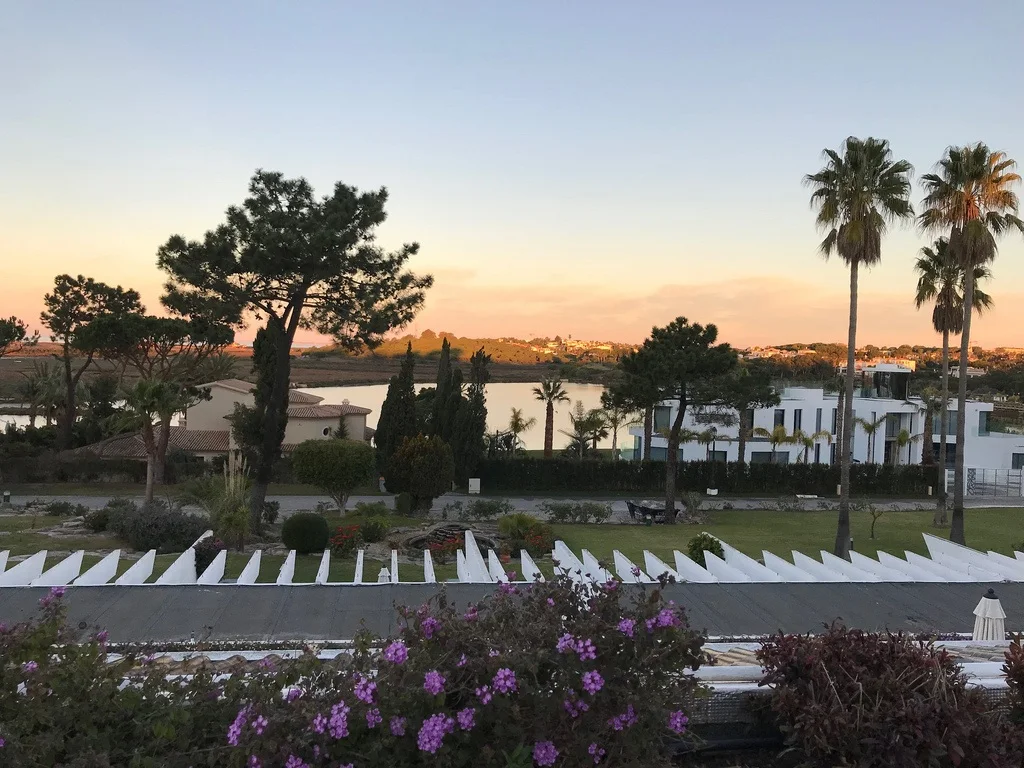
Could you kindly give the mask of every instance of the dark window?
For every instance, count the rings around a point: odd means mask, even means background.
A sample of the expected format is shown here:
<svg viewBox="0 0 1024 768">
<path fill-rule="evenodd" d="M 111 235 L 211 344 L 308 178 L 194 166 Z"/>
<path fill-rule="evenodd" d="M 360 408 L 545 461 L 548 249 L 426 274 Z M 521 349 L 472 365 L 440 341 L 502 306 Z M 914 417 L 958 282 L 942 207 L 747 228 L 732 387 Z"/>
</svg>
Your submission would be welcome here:
<svg viewBox="0 0 1024 768">
<path fill-rule="evenodd" d="M 1012 469 L 1017 470 L 1024 469 L 1024 453 L 1012 453 Z"/>
<path fill-rule="evenodd" d="M 727 462 L 727 451 L 722 451 L 714 450 L 710 452 L 710 461 L 717 462 Z"/>
<path fill-rule="evenodd" d="M 979 436 L 987 436 L 990 434 L 989 427 L 989 420 L 990 412 L 986 411 L 979 412 Z"/>
<path fill-rule="evenodd" d="M 798 430 L 802 430 L 802 409 L 794 409 L 793 428 L 794 433 Z"/>
<path fill-rule="evenodd" d="M 774 426 L 784 426 L 785 422 L 785 409 L 775 409 L 774 414 Z"/>
<path fill-rule="evenodd" d="M 814 449 L 814 461 L 816 464 L 821 462 L 821 444 L 816 442 Z M 819 416 L 820 414 L 820 408 L 819 410 Z"/>
<path fill-rule="evenodd" d="M 833 407 L 832 411 L 831 434 L 834 435 L 838 435 L 837 429 L 838 425 L 838 409 Z"/>
<path fill-rule="evenodd" d="M 818 432 L 822 430 L 822 422 L 823 408 L 816 408 L 815 427 L 815 431 Z"/>
<path fill-rule="evenodd" d="M 837 447 L 834 443 L 830 445 L 830 464 L 835 465 L 836 463 Z"/>
<path fill-rule="evenodd" d="M 770 451 L 752 451 L 750 455 L 750 463 L 770 463 L 771 461 L 772 455 Z"/>
<path fill-rule="evenodd" d="M 660 430 L 669 429 L 671 425 L 671 406 L 655 406 L 653 416 L 653 427 L 656 432 Z"/>
</svg>

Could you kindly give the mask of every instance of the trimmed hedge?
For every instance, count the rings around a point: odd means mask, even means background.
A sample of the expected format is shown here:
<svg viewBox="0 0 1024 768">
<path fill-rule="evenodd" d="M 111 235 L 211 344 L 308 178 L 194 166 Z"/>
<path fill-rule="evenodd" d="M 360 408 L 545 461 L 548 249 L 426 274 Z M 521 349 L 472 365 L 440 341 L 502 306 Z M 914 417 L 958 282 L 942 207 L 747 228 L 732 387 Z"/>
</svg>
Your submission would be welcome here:
<svg viewBox="0 0 1024 768">
<path fill-rule="evenodd" d="M 488 493 L 498 492 L 535 493 L 541 492 L 620 493 L 659 494 L 665 490 L 665 462 L 583 461 L 565 459 L 517 458 L 513 459 L 486 459 L 480 462 L 479 474 L 483 490 Z M 725 463 L 724 462 L 680 462 L 677 471 L 677 491 L 703 491 L 707 488 L 717 488 L 722 493 L 805 494 L 834 497 L 840 478 L 840 467 L 824 464 Z M 913 465 L 854 464 L 851 468 L 852 493 L 857 494 L 925 497 L 929 486 L 937 487 L 937 468 Z"/>
<path fill-rule="evenodd" d="M 330 532 L 328 524 L 324 517 L 314 512 L 298 512 L 285 519 L 282 529 L 282 542 L 289 550 L 295 550 L 298 555 L 323 552 L 328 546 L 330 538 Z"/>
</svg>

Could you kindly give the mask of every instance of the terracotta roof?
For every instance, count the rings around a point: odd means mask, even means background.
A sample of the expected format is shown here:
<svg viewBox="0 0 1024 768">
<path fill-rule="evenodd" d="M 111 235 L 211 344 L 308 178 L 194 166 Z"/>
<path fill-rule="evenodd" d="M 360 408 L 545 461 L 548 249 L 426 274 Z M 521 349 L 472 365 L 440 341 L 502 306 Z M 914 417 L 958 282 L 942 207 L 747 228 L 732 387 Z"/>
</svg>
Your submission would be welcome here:
<svg viewBox="0 0 1024 768">
<path fill-rule="evenodd" d="M 289 406 L 288 411 L 289 418 L 306 419 L 338 418 L 344 415 L 369 414 L 372 410 L 349 404 L 319 404 L 306 406 Z"/>
<path fill-rule="evenodd" d="M 254 384 L 240 379 L 224 379 L 199 385 L 201 387 L 212 387 L 216 386 L 243 394 L 251 394 L 254 388 Z M 305 404 L 314 405 L 321 402 L 324 398 L 294 389 L 289 389 L 289 402 L 293 404 Z"/>
<path fill-rule="evenodd" d="M 171 426 L 168 443 L 168 449 L 199 453 L 227 453 L 229 442 L 229 430 L 194 430 Z M 117 436 L 73 450 L 72 454 L 90 454 L 103 458 L 145 459 L 147 455 L 144 443 L 140 434 L 136 433 Z"/>
</svg>

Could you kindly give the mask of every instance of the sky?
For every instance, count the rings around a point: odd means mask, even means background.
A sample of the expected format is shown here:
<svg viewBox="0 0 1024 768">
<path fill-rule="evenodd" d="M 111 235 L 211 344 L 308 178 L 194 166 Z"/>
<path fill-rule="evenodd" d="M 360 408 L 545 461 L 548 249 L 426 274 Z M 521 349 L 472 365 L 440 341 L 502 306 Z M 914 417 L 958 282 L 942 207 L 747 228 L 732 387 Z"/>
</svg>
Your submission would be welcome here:
<svg viewBox="0 0 1024 768">
<path fill-rule="evenodd" d="M 133 1 L 0 0 L 0 316 L 19 315 L 37 326 L 42 297 L 58 273 L 68 272 L 138 289 L 150 310 L 158 310 L 163 277 L 155 265 L 156 250 L 174 233 L 198 240 L 244 198 L 248 179 L 258 167 L 306 177 L 323 194 L 336 182 L 390 190 L 389 217 L 379 234 L 381 244 L 421 243 L 411 267 L 437 279 L 411 329 L 480 336 L 565 336 L 633 342 L 679 315 L 719 326 L 720 337 L 737 345 L 846 340 L 849 275 L 839 260 L 824 261 L 802 177 L 822 167 L 821 152 L 851 135 L 882 137 L 921 174 L 929 172 L 948 146 L 982 140 L 1024 161 L 1024 107 L 1010 35 L 1024 28 L 1024 2 L 961 3 L 938 0 L 862 0 L 853 6 L 800 0 L 702 3 L 686 1 L 436 2 Z M 938 343 L 927 311 L 915 311 L 913 261 L 929 238 L 911 227 L 893 230 L 883 242 L 883 263 L 860 278 L 860 344 Z M 974 325 L 973 342 L 985 346 L 1024 346 L 1024 237 L 1003 241 L 989 289 L 996 307 Z"/>
</svg>

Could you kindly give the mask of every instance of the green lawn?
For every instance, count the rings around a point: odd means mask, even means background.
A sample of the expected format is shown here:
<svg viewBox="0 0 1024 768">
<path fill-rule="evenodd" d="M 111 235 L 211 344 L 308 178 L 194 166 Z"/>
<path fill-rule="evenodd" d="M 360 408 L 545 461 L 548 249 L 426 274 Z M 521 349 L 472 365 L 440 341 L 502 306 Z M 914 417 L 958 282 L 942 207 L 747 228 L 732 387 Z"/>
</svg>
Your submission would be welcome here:
<svg viewBox="0 0 1024 768">
<path fill-rule="evenodd" d="M 576 552 L 585 547 L 600 559 L 610 559 L 615 548 L 641 565 L 645 548 L 671 564 L 673 549 L 684 551 L 690 538 L 700 531 L 706 531 L 751 556 L 760 557 L 763 549 L 787 558 L 794 549 L 816 558 L 821 549 L 833 550 L 837 512 L 789 512 L 733 510 L 710 512 L 706 525 L 555 525 L 556 537 L 563 540 Z M 870 539 L 871 518 L 867 512 L 851 512 L 851 527 L 855 550 L 872 556 L 880 549 L 902 557 L 904 549 L 927 555 L 923 531 L 947 538 L 949 530 L 932 528 L 932 511 L 886 511 L 876 524 L 875 539 Z M 1024 509 L 968 509 L 965 518 L 967 541 L 972 548 L 1012 554 L 1013 547 L 1024 540 Z"/>
<path fill-rule="evenodd" d="M 815 558 L 821 549 L 831 550 L 834 540 L 836 512 L 729 511 L 711 511 L 706 524 L 665 526 L 623 525 L 555 525 L 556 537 L 563 540 L 578 554 L 584 547 L 600 559 L 610 561 L 615 548 L 640 565 L 646 548 L 671 564 L 673 549 L 685 550 L 689 539 L 700 531 L 708 531 L 753 557 L 760 557 L 763 548 L 788 559 L 793 548 Z M 879 548 L 899 556 L 906 550 L 927 554 L 922 532 L 948 537 L 948 530 L 931 527 L 932 512 L 888 511 L 876 522 L 876 540 L 869 539 L 871 520 L 867 512 L 852 512 L 852 527 L 855 550 L 872 556 Z M 58 525 L 60 518 L 49 516 L 16 516 L 0 518 L 0 551 L 8 549 L 17 556 L 45 549 L 102 551 L 126 547 L 110 537 L 89 537 L 55 540 L 31 529 Z M 973 548 L 1011 554 L 1024 538 L 1024 509 L 971 509 L 966 512 L 967 541 Z M 314 582 L 320 561 L 319 555 L 297 557 L 294 582 Z M 351 581 L 354 574 L 354 558 L 331 558 L 330 581 Z M 263 557 L 259 582 L 275 582 L 285 556 L 269 555 Z M 248 554 L 229 553 L 225 576 L 235 578 L 249 560 Z M 399 574 L 403 581 L 422 580 L 422 565 L 402 564 Z M 367 560 L 364 564 L 364 581 L 375 581 L 383 562 Z M 434 567 L 439 581 L 456 577 L 454 562 Z M 159 555 L 153 580 L 173 561 L 176 555 Z M 392 517 L 393 526 L 422 524 L 422 519 Z M 328 518 L 332 528 L 348 520 L 359 521 L 356 516 Z M 50 554 L 46 566 L 56 564 L 65 554 Z M 85 557 L 84 569 L 98 561 L 98 556 Z M 120 573 L 129 567 L 132 561 L 121 559 Z M 518 571 L 520 563 L 513 561 L 508 567 Z"/>
</svg>

